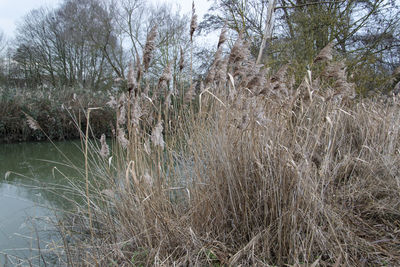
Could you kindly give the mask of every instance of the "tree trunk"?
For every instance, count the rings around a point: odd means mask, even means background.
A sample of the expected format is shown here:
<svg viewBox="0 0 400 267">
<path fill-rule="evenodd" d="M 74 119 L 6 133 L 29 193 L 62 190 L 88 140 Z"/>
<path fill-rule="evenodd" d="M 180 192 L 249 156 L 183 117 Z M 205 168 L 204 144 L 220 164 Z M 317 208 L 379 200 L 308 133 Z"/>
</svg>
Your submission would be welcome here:
<svg viewBox="0 0 400 267">
<path fill-rule="evenodd" d="M 264 31 L 262 42 L 257 59 L 256 64 L 259 64 L 263 56 L 263 52 L 265 48 L 267 40 L 270 40 L 272 36 L 273 29 L 274 23 L 274 17 L 276 2 L 276 0 L 270 0 L 268 4 L 267 18 L 265 22 L 265 26 Z"/>
</svg>

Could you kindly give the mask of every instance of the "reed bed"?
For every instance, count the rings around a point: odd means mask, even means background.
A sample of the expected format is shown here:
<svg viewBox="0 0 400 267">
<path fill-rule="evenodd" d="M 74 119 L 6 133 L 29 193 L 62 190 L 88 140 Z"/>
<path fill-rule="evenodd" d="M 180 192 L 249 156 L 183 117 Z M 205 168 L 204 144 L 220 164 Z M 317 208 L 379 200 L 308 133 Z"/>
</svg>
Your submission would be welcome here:
<svg viewBox="0 0 400 267">
<path fill-rule="evenodd" d="M 76 188 L 87 199 L 87 203 L 76 203 L 76 214 L 65 219 L 59 227 L 65 241 L 64 246 L 65 263 L 69 265 L 124 266 L 182 266 L 229 266 L 331 266 L 400 265 L 400 205 L 399 106 L 396 99 L 363 99 L 356 96 L 354 85 L 348 81 L 344 63 L 333 60 L 331 44 L 318 55 L 300 82 L 293 81 L 290 62 L 274 73 L 262 66 L 256 65 L 240 35 L 229 54 L 223 54 L 222 46 L 226 38 L 221 36 L 215 59 L 203 83 L 186 88 L 178 84 L 171 84 L 170 66 L 166 67 L 158 82 L 152 87 L 146 77 L 146 67 L 152 46 L 146 50 L 143 69 L 138 55 L 129 75 L 131 90 L 114 102 L 117 113 L 115 144 L 111 152 L 105 145 L 90 148 L 94 156 L 89 163 L 88 190 Z"/>
<path fill-rule="evenodd" d="M 102 111 L 96 113 L 92 119 L 92 127 L 97 137 L 104 133 L 111 137 L 111 126 L 115 111 L 106 105 L 110 97 L 116 92 L 95 91 L 86 89 L 66 88 L 38 88 L 34 89 L 14 88 L 0 88 L 0 143 L 9 143 L 25 141 L 40 141 L 49 138 L 54 141 L 57 140 L 80 139 L 80 135 L 77 126 L 81 127 L 85 124 L 84 112 L 87 108 L 101 106 L 103 107 Z M 36 129 L 38 127 L 30 127 L 28 117 L 36 121 L 40 127 L 42 131 Z M 82 125 L 78 122 L 81 118 Z"/>
</svg>

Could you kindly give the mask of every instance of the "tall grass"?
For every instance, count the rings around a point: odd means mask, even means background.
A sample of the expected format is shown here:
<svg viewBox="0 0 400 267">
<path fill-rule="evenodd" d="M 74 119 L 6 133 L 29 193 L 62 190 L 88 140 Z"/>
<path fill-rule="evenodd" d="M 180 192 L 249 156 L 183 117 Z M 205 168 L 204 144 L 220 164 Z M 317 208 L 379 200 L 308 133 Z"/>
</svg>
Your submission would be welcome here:
<svg viewBox="0 0 400 267">
<path fill-rule="evenodd" d="M 400 265 L 399 224 L 400 220 L 399 141 L 400 106 L 393 100 L 358 99 L 354 97 L 354 85 L 347 81 L 347 73 L 342 63 L 332 62 L 331 46 L 323 50 L 305 74 L 302 83 L 296 85 L 290 75 L 290 65 L 284 66 L 274 74 L 253 63 L 243 40 L 239 38 L 230 53 L 224 56 L 219 49 L 203 89 L 193 101 L 184 95 L 193 93 L 191 87 L 184 92 L 171 87 L 163 75 L 152 91 L 140 90 L 121 97 L 117 107 L 118 118 L 116 128 L 119 136 L 113 150 L 113 158 L 104 157 L 103 149 L 93 148 L 99 151 L 97 159 L 92 162 L 90 169 L 95 175 L 88 186 L 90 194 L 83 189 L 80 194 L 89 196 L 90 214 L 87 207 L 76 204 L 77 213 L 61 231 L 72 240 L 65 248 L 69 265 L 87 264 L 104 266 L 153 265 L 161 266 L 180 265 L 250 265 L 331 266 Z M 145 75 L 130 84 L 149 84 Z"/>
</svg>

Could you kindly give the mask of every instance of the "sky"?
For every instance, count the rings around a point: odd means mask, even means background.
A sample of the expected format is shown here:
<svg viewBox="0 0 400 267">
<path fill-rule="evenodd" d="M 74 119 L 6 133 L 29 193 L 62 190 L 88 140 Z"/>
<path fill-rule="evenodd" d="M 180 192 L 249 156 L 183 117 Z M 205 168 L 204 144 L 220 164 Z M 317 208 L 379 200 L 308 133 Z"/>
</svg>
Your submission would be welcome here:
<svg viewBox="0 0 400 267">
<path fill-rule="evenodd" d="M 51 7 L 55 5 L 61 1 L 57 0 L 0 0 L 0 29 L 9 37 L 13 37 L 15 32 L 16 24 L 19 20 L 31 10 L 43 6 L 47 6 Z"/>
<path fill-rule="evenodd" d="M 53 7 L 57 6 L 63 0 L 0 0 L 0 29 L 5 33 L 8 38 L 14 37 L 15 30 L 17 24 L 30 10 L 44 6 Z M 182 13 L 189 14 L 191 11 L 191 7 L 192 1 L 188 0 L 150 0 L 151 2 L 155 3 L 171 3 L 175 8 L 180 5 Z M 199 18 L 199 21 L 206 12 L 210 4 L 207 0 L 195 0 L 196 12 Z"/>
</svg>

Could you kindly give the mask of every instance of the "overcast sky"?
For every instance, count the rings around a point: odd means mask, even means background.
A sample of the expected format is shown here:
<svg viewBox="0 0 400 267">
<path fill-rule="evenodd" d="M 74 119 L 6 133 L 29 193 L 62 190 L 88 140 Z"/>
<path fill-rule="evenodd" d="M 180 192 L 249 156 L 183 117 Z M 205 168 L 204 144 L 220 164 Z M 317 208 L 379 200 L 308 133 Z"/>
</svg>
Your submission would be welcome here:
<svg viewBox="0 0 400 267">
<path fill-rule="evenodd" d="M 15 30 L 17 22 L 25 15 L 31 10 L 43 6 L 54 7 L 63 1 L 61 0 L 0 0 L 0 29 L 9 37 L 13 37 Z M 191 5 L 192 1 L 188 0 L 150 0 L 154 3 L 161 3 L 165 2 L 172 3 L 174 7 L 181 6 L 182 13 L 189 13 L 191 10 Z M 207 10 L 209 6 L 209 2 L 206 0 L 195 0 L 196 12 L 200 18 L 204 15 Z"/>
<path fill-rule="evenodd" d="M 62 1 L 54 0 L 0 0 L 0 28 L 8 37 L 12 37 L 14 33 L 16 27 L 16 23 L 25 15 L 31 10 L 43 6 L 47 6 L 51 7 Z"/>
</svg>

